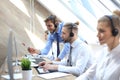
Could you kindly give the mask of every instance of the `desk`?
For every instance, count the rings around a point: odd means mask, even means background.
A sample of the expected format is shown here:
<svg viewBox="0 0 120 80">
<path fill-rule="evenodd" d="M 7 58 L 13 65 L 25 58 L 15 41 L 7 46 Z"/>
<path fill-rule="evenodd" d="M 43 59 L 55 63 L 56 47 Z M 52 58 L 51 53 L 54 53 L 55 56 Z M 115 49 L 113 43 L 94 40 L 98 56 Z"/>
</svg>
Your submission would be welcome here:
<svg viewBox="0 0 120 80">
<path fill-rule="evenodd" d="M 50 79 L 51 80 L 74 80 L 76 77 L 72 75 L 68 75 L 70 76 L 66 76 L 58 78 Z M 35 75 L 38 75 L 37 71 L 33 68 L 32 67 L 33 72 L 34 73 L 32 74 L 36 76 L 33 76 L 32 80 L 46 80 L 40 77 Z M 0 80 L 7 80 L 5 79 L 1 77 Z M 6 74 L 8 73 L 4 73 L 2 74 Z M 21 80 L 23 79 L 18 79 Z"/>
<path fill-rule="evenodd" d="M 71 74 L 70 75 L 58 78 L 50 79 L 48 80 L 74 80 L 76 77 Z M 32 80 L 46 80 L 42 78 L 38 76 L 37 77 L 38 73 L 35 68 L 32 68 L 33 75 L 36 75 L 34 76 L 33 76 Z M 8 74 L 4 72 L 3 72 L 1 73 L 0 74 L 1 75 Z M 0 80 L 7 80 L 5 79 L 0 76 Z M 21 70 L 21 67 L 19 65 L 19 69 Z M 18 79 L 21 80 L 23 79 Z M 20 71 L 20 72 L 21 72 L 22 71 Z"/>
</svg>

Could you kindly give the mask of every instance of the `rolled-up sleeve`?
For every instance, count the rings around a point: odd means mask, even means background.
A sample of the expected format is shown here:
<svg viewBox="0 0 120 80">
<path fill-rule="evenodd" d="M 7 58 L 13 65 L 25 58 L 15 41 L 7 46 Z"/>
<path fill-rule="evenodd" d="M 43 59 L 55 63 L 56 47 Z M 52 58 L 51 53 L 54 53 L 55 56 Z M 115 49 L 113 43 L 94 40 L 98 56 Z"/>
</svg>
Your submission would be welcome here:
<svg viewBox="0 0 120 80">
<path fill-rule="evenodd" d="M 65 43 L 62 50 L 59 55 L 58 58 L 62 60 L 65 56 L 70 50 L 70 43 Z"/>
<path fill-rule="evenodd" d="M 89 58 L 87 56 L 87 54 L 86 56 L 83 52 L 81 53 L 85 55 L 78 55 L 76 58 L 76 65 L 74 66 L 67 66 L 59 65 L 58 67 L 58 71 L 71 73 L 75 75 L 76 76 L 78 76 L 83 73 L 87 65 L 87 63 Z"/>
<path fill-rule="evenodd" d="M 52 46 L 53 41 L 54 41 L 51 37 L 51 35 L 49 35 L 48 38 L 45 48 L 41 50 L 41 54 L 43 55 L 47 55 L 49 53 L 50 49 Z"/>
<path fill-rule="evenodd" d="M 88 50 L 86 46 L 85 48 L 83 44 L 81 44 L 81 46 L 76 49 L 76 48 L 73 49 L 72 52 L 73 50 L 72 59 L 73 57 L 72 62 L 72 66 L 67 66 L 59 65 L 58 67 L 58 71 L 66 72 L 71 73 L 77 76 L 78 76 L 84 73 L 88 65 L 88 63 L 90 59 L 90 55 L 91 51 L 90 53 L 89 48 Z"/>
</svg>

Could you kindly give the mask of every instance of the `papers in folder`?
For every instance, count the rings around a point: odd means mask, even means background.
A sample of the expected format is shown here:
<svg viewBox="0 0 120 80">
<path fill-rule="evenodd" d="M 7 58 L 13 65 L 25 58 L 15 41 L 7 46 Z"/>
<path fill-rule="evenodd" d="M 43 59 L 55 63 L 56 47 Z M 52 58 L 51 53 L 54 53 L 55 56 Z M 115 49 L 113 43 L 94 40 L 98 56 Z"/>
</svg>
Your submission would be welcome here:
<svg viewBox="0 0 120 80">
<path fill-rule="evenodd" d="M 50 79 L 55 78 L 62 77 L 70 75 L 71 74 L 59 72 L 53 72 L 51 73 L 43 74 L 37 75 L 40 77 L 46 79 Z"/>
</svg>

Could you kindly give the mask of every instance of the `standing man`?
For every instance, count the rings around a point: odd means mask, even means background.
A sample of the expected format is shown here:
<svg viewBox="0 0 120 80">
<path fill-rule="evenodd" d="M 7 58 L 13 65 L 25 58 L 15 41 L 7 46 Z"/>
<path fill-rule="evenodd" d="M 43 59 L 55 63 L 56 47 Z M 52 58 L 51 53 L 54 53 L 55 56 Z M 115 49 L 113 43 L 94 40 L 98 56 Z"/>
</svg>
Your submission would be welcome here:
<svg viewBox="0 0 120 80">
<path fill-rule="evenodd" d="M 55 46 L 57 46 L 55 41 L 54 43 L 53 41 L 52 46 L 48 54 L 43 57 L 45 57 L 49 59 L 49 60 L 53 60 L 57 58 L 57 47 Z M 45 39 L 47 42 L 49 31 L 47 30 L 45 30 L 45 35 L 44 33 Z"/>
<path fill-rule="evenodd" d="M 66 60 L 62 60 L 61 62 L 54 61 L 51 63 L 50 64 L 44 61 L 39 63 L 39 66 L 43 68 L 45 71 L 48 70 L 57 70 L 61 72 L 67 72 L 72 74 L 76 76 L 77 76 L 83 73 L 83 71 L 84 73 L 86 69 L 89 68 L 89 67 L 91 64 L 92 63 L 90 53 L 91 55 L 91 51 L 89 49 L 88 45 L 82 41 L 78 38 L 78 26 L 77 28 L 78 23 L 75 24 L 71 23 L 67 23 L 67 25 L 66 23 L 62 29 L 62 37 L 65 43 L 67 42 L 70 43 L 70 47 L 71 45 L 70 50 L 68 56 Z"/>
<path fill-rule="evenodd" d="M 47 27 L 47 29 L 48 29 L 50 33 L 49 32 L 47 42 L 45 48 L 40 51 L 36 49 L 32 48 L 29 47 L 28 50 L 31 54 L 35 53 L 43 55 L 47 55 L 49 52 L 52 46 L 52 44 L 55 40 L 57 43 L 57 47 L 56 45 L 57 49 L 57 58 L 54 60 L 59 61 L 62 59 L 63 59 L 70 49 L 70 44 L 69 43 L 65 43 L 61 52 L 60 51 L 59 47 L 59 43 L 63 42 L 63 38 L 62 40 L 61 35 L 62 32 L 61 31 L 64 24 L 64 23 L 59 20 L 55 15 L 53 15 L 49 16 L 47 19 L 46 17 L 45 23 Z"/>
<path fill-rule="evenodd" d="M 56 45 L 57 49 L 57 58 L 54 60 L 58 61 L 62 60 L 66 55 L 69 51 L 70 49 L 70 44 L 68 42 L 64 43 L 63 49 L 60 51 L 60 50 L 59 46 L 60 48 L 59 43 L 64 42 L 61 36 L 62 32 L 62 29 L 64 25 L 64 23 L 59 20 L 55 15 L 53 15 L 49 16 L 47 19 L 46 17 L 45 23 L 49 32 L 50 32 L 48 35 L 48 37 L 47 42 L 45 48 L 40 51 L 36 49 L 29 47 L 28 50 L 31 54 L 35 53 L 43 55 L 47 55 L 49 52 L 52 46 L 52 44 L 55 40 L 57 43 L 57 47 Z"/>
</svg>

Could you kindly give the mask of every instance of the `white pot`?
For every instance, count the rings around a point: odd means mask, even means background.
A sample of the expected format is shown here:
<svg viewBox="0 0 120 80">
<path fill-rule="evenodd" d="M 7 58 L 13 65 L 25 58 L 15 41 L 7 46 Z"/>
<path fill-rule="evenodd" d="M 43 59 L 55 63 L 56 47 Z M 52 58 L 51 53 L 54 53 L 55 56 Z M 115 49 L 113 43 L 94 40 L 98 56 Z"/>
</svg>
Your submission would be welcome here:
<svg viewBox="0 0 120 80">
<path fill-rule="evenodd" d="M 22 70 L 22 76 L 23 80 L 32 80 L 32 70 Z"/>
</svg>

